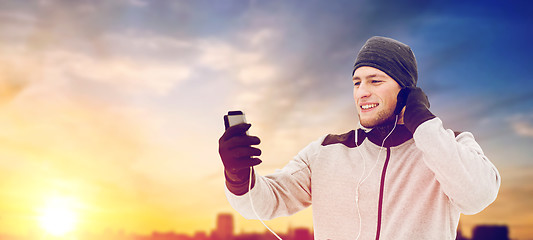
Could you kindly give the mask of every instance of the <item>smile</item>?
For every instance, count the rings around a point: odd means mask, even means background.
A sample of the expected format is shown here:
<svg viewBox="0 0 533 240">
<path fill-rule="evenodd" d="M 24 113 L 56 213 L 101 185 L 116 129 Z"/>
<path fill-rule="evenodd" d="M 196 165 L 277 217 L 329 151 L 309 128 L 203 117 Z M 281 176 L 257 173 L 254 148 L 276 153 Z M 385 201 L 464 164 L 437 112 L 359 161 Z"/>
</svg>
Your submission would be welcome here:
<svg viewBox="0 0 533 240">
<path fill-rule="evenodd" d="M 361 109 L 366 110 L 377 107 L 379 104 L 375 103 L 371 104 L 366 104 L 361 106 Z"/>
</svg>

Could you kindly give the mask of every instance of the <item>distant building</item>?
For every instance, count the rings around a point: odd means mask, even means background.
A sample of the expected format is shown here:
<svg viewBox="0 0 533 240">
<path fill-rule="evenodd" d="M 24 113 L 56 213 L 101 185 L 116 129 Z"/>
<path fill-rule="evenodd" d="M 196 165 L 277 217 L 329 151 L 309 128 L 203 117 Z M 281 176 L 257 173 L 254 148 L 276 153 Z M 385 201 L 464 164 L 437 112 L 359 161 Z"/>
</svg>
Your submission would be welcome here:
<svg viewBox="0 0 533 240">
<path fill-rule="evenodd" d="M 153 232 L 150 237 L 150 240 L 182 240 L 189 239 L 187 235 L 183 234 L 179 234 L 172 232 Z M 119 238 L 115 238 L 118 239 L 126 239 L 125 237 L 121 237 Z"/>
<path fill-rule="evenodd" d="M 473 230 L 473 235 L 472 240 L 509 240 L 509 231 L 507 226 L 505 225 L 479 225 L 481 226 L 476 226 Z"/>
<path fill-rule="evenodd" d="M 217 215 L 216 228 L 213 233 L 213 237 L 216 239 L 221 240 L 229 240 L 233 238 L 234 236 L 234 225 L 233 218 L 232 214 L 222 213 Z"/>
<path fill-rule="evenodd" d="M 209 236 L 206 236 L 208 235 L 204 232 L 196 232 L 193 237 L 193 239 L 198 240 L 209 240 Z"/>
<path fill-rule="evenodd" d="M 309 229 L 305 228 L 297 228 L 293 230 L 293 235 L 292 239 L 295 240 L 313 240 L 313 234 Z"/>
</svg>

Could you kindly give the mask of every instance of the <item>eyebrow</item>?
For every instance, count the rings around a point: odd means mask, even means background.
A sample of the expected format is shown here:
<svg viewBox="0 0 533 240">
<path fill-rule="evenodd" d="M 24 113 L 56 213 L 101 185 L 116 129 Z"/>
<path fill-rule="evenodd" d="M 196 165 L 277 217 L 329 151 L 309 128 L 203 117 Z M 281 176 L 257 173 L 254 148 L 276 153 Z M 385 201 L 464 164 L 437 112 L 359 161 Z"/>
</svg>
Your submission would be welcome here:
<svg viewBox="0 0 533 240">
<path fill-rule="evenodd" d="M 366 76 L 366 80 L 367 79 L 378 77 L 387 77 L 383 74 L 379 73 L 375 74 L 373 74 Z M 357 80 L 361 80 L 361 79 L 358 75 L 357 77 L 353 77 L 352 79 L 353 81 Z"/>
</svg>

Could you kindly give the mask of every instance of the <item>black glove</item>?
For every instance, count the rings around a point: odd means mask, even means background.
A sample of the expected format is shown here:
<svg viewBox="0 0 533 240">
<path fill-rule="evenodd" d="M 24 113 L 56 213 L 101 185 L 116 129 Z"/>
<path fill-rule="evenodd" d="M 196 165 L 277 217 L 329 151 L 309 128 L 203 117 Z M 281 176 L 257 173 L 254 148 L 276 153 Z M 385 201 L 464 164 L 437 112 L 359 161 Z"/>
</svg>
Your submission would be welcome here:
<svg viewBox="0 0 533 240">
<path fill-rule="evenodd" d="M 399 92 L 397 96 L 397 104 L 394 113 L 395 115 L 399 115 L 406 104 L 407 98 L 412 88 L 413 87 L 403 87 Z"/>
<path fill-rule="evenodd" d="M 251 124 L 240 124 L 228 128 L 219 140 L 219 153 L 225 168 L 226 185 L 230 191 L 236 195 L 243 195 L 248 191 L 250 167 L 260 164 L 261 160 L 252 156 L 261 156 L 261 150 L 250 145 L 258 145 L 260 142 L 260 138 L 253 136 L 249 136 L 245 133 L 251 126 Z M 252 187 L 255 182 L 252 178 Z"/>
<path fill-rule="evenodd" d="M 417 127 L 421 124 L 428 120 L 435 118 L 435 116 L 429 110 L 430 105 L 429 101 L 427 97 L 421 88 L 415 87 L 405 87 L 400 90 L 397 97 L 397 105 L 395 110 L 395 114 L 399 114 L 405 105 L 404 119 L 404 123 L 411 133 L 414 133 Z"/>
</svg>

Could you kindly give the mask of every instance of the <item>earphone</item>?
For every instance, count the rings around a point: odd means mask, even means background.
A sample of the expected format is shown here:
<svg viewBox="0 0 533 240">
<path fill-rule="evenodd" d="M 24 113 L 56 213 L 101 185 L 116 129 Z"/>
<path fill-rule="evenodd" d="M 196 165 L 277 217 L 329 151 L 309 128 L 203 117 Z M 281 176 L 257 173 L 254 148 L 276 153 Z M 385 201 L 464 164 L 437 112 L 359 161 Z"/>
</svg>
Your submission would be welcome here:
<svg viewBox="0 0 533 240">
<path fill-rule="evenodd" d="M 248 189 L 248 193 L 252 209 L 255 215 L 262 224 L 275 236 L 276 236 L 277 239 L 282 240 L 273 230 L 269 228 L 259 216 L 257 213 L 253 204 L 253 202 L 250 191 L 251 191 L 252 185 L 253 170 L 253 166 L 251 166 L 250 169 L 249 184 Z"/>
<path fill-rule="evenodd" d="M 356 240 L 358 240 L 360 236 L 361 232 L 362 223 L 362 219 L 359 206 L 359 189 L 362 184 L 371 174 L 377 165 L 381 153 L 383 149 L 384 144 L 386 140 L 392 133 L 396 129 L 398 119 L 398 115 L 397 115 L 392 129 L 383 140 L 374 165 L 371 169 L 365 178 L 366 164 L 365 158 L 363 155 L 359 147 L 358 151 L 363 159 L 363 171 L 357 185 L 356 190 L 356 207 L 359 221 L 359 225 L 358 232 Z M 250 166 L 250 171 L 248 189 L 248 193 L 251 207 L 256 217 L 277 239 L 282 240 L 282 238 L 277 235 L 272 229 L 267 226 L 258 214 L 254 206 L 253 201 L 251 194 L 252 184 L 253 170 L 253 166 Z M 357 131 L 355 131 L 355 144 L 357 148 L 358 146 L 357 141 L 358 137 L 357 135 Z"/>
<path fill-rule="evenodd" d="M 384 143 L 389 136 L 391 135 L 395 128 L 397 124 L 398 119 L 398 115 L 396 115 L 396 119 L 394 123 L 394 126 L 387 136 L 384 139 L 381 146 L 375 163 L 371 170 L 369 172 L 367 176 L 363 179 L 364 174 L 365 176 L 366 166 L 366 162 L 364 157 L 357 143 L 358 138 L 357 134 L 357 130 L 355 133 L 356 133 L 355 138 L 355 144 L 363 160 L 363 171 L 357 185 L 355 194 L 356 196 L 356 206 L 358 217 L 359 223 L 358 234 L 356 238 L 356 240 L 358 240 L 360 236 L 361 232 L 362 222 L 362 218 L 360 213 L 359 204 L 359 189 L 361 185 L 370 175 L 377 165 L 381 153 L 383 149 Z"/>
</svg>

